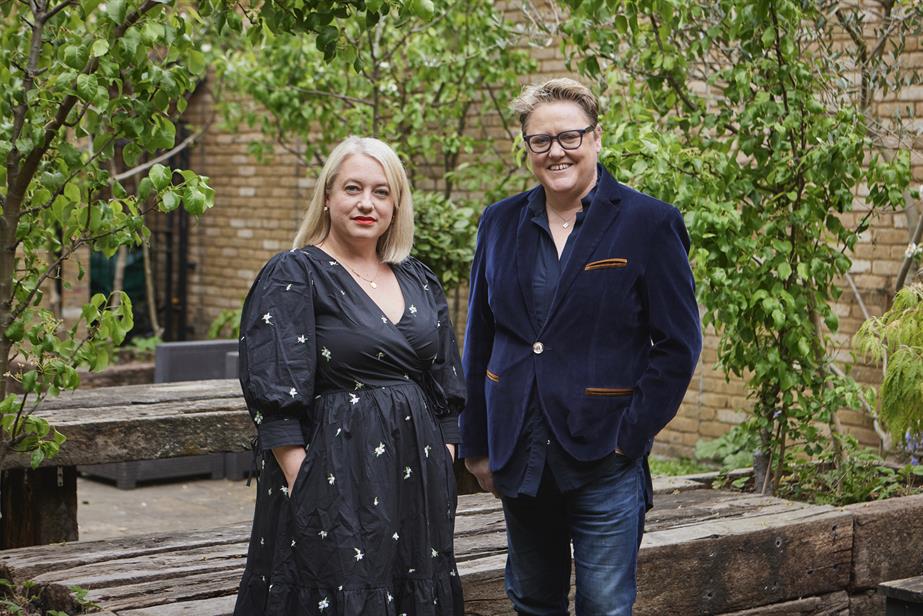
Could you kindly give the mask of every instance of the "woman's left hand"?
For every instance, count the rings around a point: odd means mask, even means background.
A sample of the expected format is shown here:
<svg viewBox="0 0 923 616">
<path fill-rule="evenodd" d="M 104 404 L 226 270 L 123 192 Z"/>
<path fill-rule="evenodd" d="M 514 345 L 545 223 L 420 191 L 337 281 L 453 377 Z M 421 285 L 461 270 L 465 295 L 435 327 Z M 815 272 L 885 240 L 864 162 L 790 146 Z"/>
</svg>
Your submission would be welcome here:
<svg viewBox="0 0 923 616">
<path fill-rule="evenodd" d="M 446 446 L 449 452 L 451 459 L 454 463 L 455 460 L 456 446 L 455 444 L 446 444 Z"/>
</svg>

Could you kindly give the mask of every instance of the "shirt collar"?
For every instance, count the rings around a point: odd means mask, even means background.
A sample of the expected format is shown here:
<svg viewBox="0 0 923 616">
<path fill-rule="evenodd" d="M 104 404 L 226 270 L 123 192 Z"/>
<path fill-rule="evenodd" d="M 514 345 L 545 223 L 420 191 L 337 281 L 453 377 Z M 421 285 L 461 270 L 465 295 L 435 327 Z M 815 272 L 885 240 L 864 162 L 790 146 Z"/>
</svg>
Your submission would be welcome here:
<svg viewBox="0 0 923 616">
<path fill-rule="evenodd" d="M 545 193 L 544 189 L 540 184 L 529 198 L 527 204 L 533 219 L 538 218 L 545 217 Z M 600 180 L 604 171 L 602 165 L 597 163 L 597 177 L 596 182 L 589 192 L 585 196 L 581 198 L 581 203 L 583 210 L 576 215 L 582 219 L 597 194 Z"/>
</svg>

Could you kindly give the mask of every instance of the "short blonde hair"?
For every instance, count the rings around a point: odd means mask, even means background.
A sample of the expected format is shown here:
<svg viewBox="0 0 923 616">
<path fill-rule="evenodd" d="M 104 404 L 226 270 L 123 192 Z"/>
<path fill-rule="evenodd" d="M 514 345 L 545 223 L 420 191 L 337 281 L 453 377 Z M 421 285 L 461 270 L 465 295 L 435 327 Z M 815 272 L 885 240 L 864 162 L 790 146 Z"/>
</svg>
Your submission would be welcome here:
<svg viewBox="0 0 923 616">
<path fill-rule="evenodd" d="M 330 219 L 324 209 L 327 194 L 335 181 L 341 165 L 348 157 L 359 154 L 368 156 L 381 164 L 390 189 L 394 198 L 395 209 L 391 225 L 378 241 L 377 252 L 380 259 L 388 263 L 399 263 L 409 256 L 413 244 L 414 226 L 411 190 L 405 170 L 399 158 L 392 148 L 380 140 L 373 138 L 350 136 L 337 145 L 330 154 L 321 171 L 301 225 L 293 241 L 293 248 L 300 248 L 306 245 L 321 243 L 330 232 Z"/>
<path fill-rule="evenodd" d="M 513 100 L 510 106 L 513 111 L 519 114 L 521 128 L 524 133 L 527 120 L 536 107 L 544 103 L 567 101 L 576 103 L 583 110 L 594 125 L 598 122 L 599 106 L 598 99 L 589 88 L 577 81 L 567 78 L 555 78 L 540 84 L 525 85 L 519 96 Z"/>
</svg>

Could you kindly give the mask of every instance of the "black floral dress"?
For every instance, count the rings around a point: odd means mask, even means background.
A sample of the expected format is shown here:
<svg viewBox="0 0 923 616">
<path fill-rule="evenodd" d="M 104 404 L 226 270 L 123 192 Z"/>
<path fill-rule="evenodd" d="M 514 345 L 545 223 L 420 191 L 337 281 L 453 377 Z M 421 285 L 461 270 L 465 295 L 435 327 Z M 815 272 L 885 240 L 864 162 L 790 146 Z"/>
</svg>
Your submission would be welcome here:
<svg viewBox="0 0 923 616">
<path fill-rule="evenodd" d="M 311 246 L 273 256 L 257 277 L 245 302 L 241 323 L 239 379 L 251 414 L 258 428 L 259 475 L 255 516 L 246 566 L 238 594 L 235 616 L 354 615 L 395 616 L 462 615 L 462 594 L 453 552 L 454 517 L 456 497 L 452 464 L 445 443 L 458 441 L 456 416 L 464 403 L 464 386 L 458 353 L 443 291 L 433 273 L 413 258 L 392 267 L 405 300 L 405 311 L 397 324 L 390 321 L 343 267 L 321 249 Z M 270 449 L 285 445 L 304 445 L 307 454 L 293 486 L 289 486 Z"/>
</svg>

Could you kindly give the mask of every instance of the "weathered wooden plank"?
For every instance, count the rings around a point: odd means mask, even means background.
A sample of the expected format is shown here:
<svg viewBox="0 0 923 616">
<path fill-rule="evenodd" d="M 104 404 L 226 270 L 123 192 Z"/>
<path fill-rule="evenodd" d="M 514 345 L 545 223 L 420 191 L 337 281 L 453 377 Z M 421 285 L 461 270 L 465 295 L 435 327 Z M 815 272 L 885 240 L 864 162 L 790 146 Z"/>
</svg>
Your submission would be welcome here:
<svg viewBox="0 0 923 616">
<path fill-rule="evenodd" d="M 912 496 L 847 506 L 845 510 L 853 514 L 855 523 L 854 564 L 850 585 L 851 592 L 876 587 L 880 582 L 919 575 L 923 567 L 923 495 Z"/>
<path fill-rule="evenodd" d="M 867 590 L 859 593 L 850 595 L 850 616 L 880 616 L 885 613 L 885 599 L 884 595 L 873 590 Z"/>
<path fill-rule="evenodd" d="M 850 596 L 844 591 L 840 591 L 821 596 L 804 598 L 725 614 L 720 616 L 851 616 L 850 609 Z"/>
<path fill-rule="evenodd" d="M 653 614 L 716 614 L 837 591 L 846 588 L 852 554 L 852 526 L 850 514 L 828 508 L 797 508 L 792 510 L 765 515 L 705 521 L 699 524 L 656 531 L 645 537 L 639 560 L 639 597 L 636 612 L 638 616 Z M 665 576 L 668 571 L 682 574 Z"/>
<path fill-rule="evenodd" d="M 0 510 L 6 514 L 0 517 L 0 549 L 5 549 L 66 541 L 74 541 L 78 539 L 76 473 L 75 467 L 47 467 L 35 469 L 8 469 L 0 472 Z"/>
<path fill-rule="evenodd" d="M 146 537 L 125 537 L 116 539 L 69 543 L 0 551 L 0 577 L 21 580 L 29 579 L 41 573 L 92 565 L 103 567 L 108 563 L 122 559 L 156 555 L 175 551 L 179 552 L 211 546 L 221 546 L 248 542 L 251 524 L 243 523 L 229 527 L 179 533 L 167 533 Z"/>
<path fill-rule="evenodd" d="M 69 409 L 91 409 L 111 406 L 142 405 L 158 403 L 210 399 L 243 397 L 239 383 L 235 378 L 214 380 L 153 384 L 131 385 L 91 389 L 82 389 L 70 392 L 62 392 L 60 396 L 48 399 L 42 403 L 41 412 Z"/>
<path fill-rule="evenodd" d="M 116 616 L 232 616 L 236 596 L 224 596 L 201 600 L 159 605 L 155 607 L 126 610 L 119 610 Z"/>
<path fill-rule="evenodd" d="M 650 516 L 640 558 L 638 614 L 707 614 L 726 613 L 787 601 L 795 614 L 813 614 L 795 600 L 842 591 L 847 585 L 852 553 L 852 521 L 849 513 L 827 507 L 814 507 L 767 497 L 703 490 L 662 495 Z M 34 576 L 51 588 L 62 589 L 72 582 L 91 589 L 91 596 L 105 608 L 124 614 L 126 610 L 159 610 L 162 605 L 178 606 L 189 600 L 205 600 L 235 592 L 244 561 L 249 527 L 244 524 L 231 528 L 146 538 L 74 543 L 0 553 L 0 574 L 19 580 Z M 466 596 L 466 612 L 474 616 L 513 614 L 504 593 L 505 534 L 499 501 L 488 495 L 460 496 L 456 528 L 456 552 Z"/>
<path fill-rule="evenodd" d="M 904 602 L 923 606 L 923 576 L 917 576 L 915 577 L 885 582 L 879 585 L 879 591 L 887 597 L 897 599 Z"/>
<path fill-rule="evenodd" d="M 178 577 L 162 577 L 125 585 L 93 589 L 88 594 L 88 598 L 114 611 L 119 612 L 125 609 L 133 609 L 226 596 L 235 596 L 244 568 L 244 561 L 242 557 L 235 567 L 183 575 Z"/>
<path fill-rule="evenodd" d="M 247 449 L 255 430 L 248 415 L 238 382 L 231 380 L 221 380 L 115 387 L 66 393 L 58 398 L 46 401 L 34 414 L 49 421 L 68 437 L 57 457 L 45 464 L 64 466 L 162 458 Z M 14 455 L 4 461 L 3 468 L 25 468 L 29 462 L 26 456 Z"/>
</svg>

